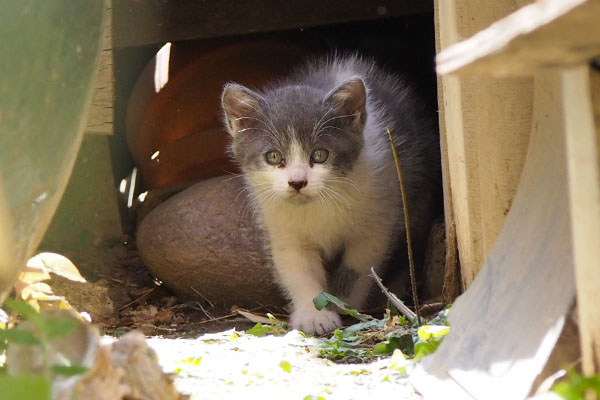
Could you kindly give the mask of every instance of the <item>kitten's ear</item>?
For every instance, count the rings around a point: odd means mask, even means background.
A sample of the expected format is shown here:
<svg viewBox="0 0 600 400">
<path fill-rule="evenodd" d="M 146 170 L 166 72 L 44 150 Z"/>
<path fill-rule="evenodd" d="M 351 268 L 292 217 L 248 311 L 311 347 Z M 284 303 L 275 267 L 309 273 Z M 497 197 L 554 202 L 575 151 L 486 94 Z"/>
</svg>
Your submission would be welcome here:
<svg viewBox="0 0 600 400">
<path fill-rule="evenodd" d="M 366 117 L 366 89 L 363 80 L 359 77 L 353 77 L 334 89 L 326 96 L 325 101 L 335 106 L 344 115 L 355 117 L 351 120 L 356 124 L 364 125 Z"/>
<path fill-rule="evenodd" d="M 230 83 L 225 86 L 221 100 L 222 107 L 225 113 L 225 121 L 229 132 L 234 138 L 237 134 L 250 126 L 250 120 L 252 116 L 258 108 L 261 97 L 260 95 L 245 87 L 234 83 Z"/>
</svg>

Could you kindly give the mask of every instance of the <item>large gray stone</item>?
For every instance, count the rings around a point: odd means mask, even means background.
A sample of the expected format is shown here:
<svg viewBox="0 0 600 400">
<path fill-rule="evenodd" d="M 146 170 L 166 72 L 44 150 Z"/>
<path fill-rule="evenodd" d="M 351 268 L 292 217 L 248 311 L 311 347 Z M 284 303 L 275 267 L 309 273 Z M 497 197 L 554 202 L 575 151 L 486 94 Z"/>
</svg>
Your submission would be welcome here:
<svg viewBox="0 0 600 400">
<path fill-rule="evenodd" d="M 151 272 L 169 287 L 182 294 L 199 297 L 198 292 L 211 302 L 248 307 L 259 305 L 281 305 L 286 304 L 276 285 L 261 243 L 260 232 L 253 222 L 244 193 L 241 178 L 217 177 L 196 184 L 170 198 L 152 210 L 140 223 L 137 234 L 137 245 L 141 257 Z"/>
</svg>

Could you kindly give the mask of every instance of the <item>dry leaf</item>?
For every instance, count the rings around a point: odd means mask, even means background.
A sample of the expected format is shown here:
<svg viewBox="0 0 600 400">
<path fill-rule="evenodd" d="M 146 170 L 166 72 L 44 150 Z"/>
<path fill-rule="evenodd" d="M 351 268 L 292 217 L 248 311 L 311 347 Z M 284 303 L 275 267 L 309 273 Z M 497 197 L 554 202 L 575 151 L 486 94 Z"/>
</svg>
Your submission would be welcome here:
<svg viewBox="0 0 600 400">
<path fill-rule="evenodd" d="M 244 310 L 238 309 L 234 310 L 239 314 L 243 316 L 252 322 L 266 324 L 271 324 L 271 320 L 267 317 Z M 281 323 L 282 321 L 276 318 L 274 318 L 272 322 L 275 324 Z"/>
<path fill-rule="evenodd" d="M 50 279 L 50 276 L 46 270 L 28 266 L 24 268 L 23 272 L 20 273 L 18 280 L 25 284 L 33 284 L 42 281 Z"/>
<path fill-rule="evenodd" d="M 27 266 L 31 268 L 36 268 L 40 270 L 50 272 L 58 275 L 70 280 L 78 282 L 86 282 L 86 280 L 82 277 L 77 268 L 69 259 L 59 254 L 47 252 L 43 252 L 33 257 L 27 262 Z"/>
</svg>

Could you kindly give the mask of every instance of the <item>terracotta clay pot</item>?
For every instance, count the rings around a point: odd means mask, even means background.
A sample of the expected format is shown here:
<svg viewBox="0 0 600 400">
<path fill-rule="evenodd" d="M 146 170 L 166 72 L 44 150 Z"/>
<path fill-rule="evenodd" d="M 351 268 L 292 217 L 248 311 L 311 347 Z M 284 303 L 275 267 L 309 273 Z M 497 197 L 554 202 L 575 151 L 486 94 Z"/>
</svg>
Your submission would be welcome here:
<svg viewBox="0 0 600 400">
<path fill-rule="evenodd" d="M 222 116 L 220 106 L 220 97 L 224 83 L 234 81 L 247 86 L 257 88 L 287 73 L 307 56 L 308 50 L 296 45 L 270 41 L 244 41 L 221 46 L 189 43 L 165 45 L 145 68 L 137 82 L 129 101 L 126 120 L 127 139 L 132 156 L 140 169 L 147 189 L 153 189 L 177 182 L 202 179 L 237 171 L 226 152 L 229 136 L 222 127 Z"/>
</svg>

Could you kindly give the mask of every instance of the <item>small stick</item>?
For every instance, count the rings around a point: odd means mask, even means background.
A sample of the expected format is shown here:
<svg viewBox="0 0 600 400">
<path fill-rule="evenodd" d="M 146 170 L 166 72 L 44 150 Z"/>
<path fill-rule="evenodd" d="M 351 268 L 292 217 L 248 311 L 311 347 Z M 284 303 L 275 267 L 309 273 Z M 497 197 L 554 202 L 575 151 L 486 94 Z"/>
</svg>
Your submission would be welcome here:
<svg viewBox="0 0 600 400">
<path fill-rule="evenodd" d="M 205 309 L 201 304 L 200 302 L 196 302 L 196 303 L 200 309 L 206 316 L 206 317 L 210 319 L 213 318 Z"/>
<path fill-rule="evenodd" d="M 236 313 L 237 314 L 230 314 L 222 316 L 212 318 L 207 320 L 201 321 L 197 323 L 198 325 L 207 323 L 211 322 L 225 319 L 233 317 L 240 315 Z"/>
<path fill-rule="evenodd" d="M 387 132 L 389 139 L 400 184 L 401 194 L 403 205 L 405 227 L 408 251 L 409 265 L 409 269 L 412 291 L 417 320 L 417 326 L 421 326 L 421 318 L 419 308 L 419 303 L 417 293 L 414 262 L 412 248 L 412 244 L 410 230 L 410 224 L 405 189 L 398 157 L 391 133 L 388 127 Z"/>
<path fill-rule="evenodd" d="M 202 293 L 192 286 L 190 286 L 190 289 L 209 304 L 210 306 L 214 308 L 214 304 L 208 299 L 203 295 L 202 294 Z"/>
<path fill-rule="evenodd" d="M 371 275 L 374 279 L 382 291 L 386 296 L 392 303 L 396 308 L 399 311 L 412 321 L 418 316 L 411 310 L 399 299 L 384 286 L 381 279 L 377 274 L 374 269 L 374 267 L 371 267 Z"/>
<path fill-rule="evenodd" d="M 152 289 L 149 289 L 140 296 L 132 301 L 124 305 L 117 310 L 120 311 L 121 311 L 129 306 L 130 306 L 135 303 L 140 301 L 141 300 L 146 297 L 156 289 L 154 288 L 150 288 Z"/>
</svg>

